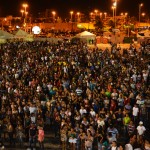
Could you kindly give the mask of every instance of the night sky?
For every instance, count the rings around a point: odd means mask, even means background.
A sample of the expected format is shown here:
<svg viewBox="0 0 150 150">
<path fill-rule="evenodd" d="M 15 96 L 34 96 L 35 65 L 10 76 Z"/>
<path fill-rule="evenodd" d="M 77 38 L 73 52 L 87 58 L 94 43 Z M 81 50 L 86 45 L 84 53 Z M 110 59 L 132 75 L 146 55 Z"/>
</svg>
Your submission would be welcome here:
<svg viewBox="0 0 150 150">
<path fill-rule="evenodd" d="M 91 11 L 95 9 L 112 13 L 111 7 L 113 2 L 113 0 L 28 0 L 26 1 L 29 5 L 29 7 L 28 9 L 29 13 L 33 15 L 34 16 L 43 11 L 46 9 L 48 9 L 55 10 L 60 17 L 65 17 L 69 16 L 69 14 L 70 10 L 79 11 L 85 13 L 86 13 L 90 10 Z M 122 12 L 129 12 L 129 15 L 132 16 L 138 16 L 138 4 L 142 2 L 143 4 L 144 2 L 144 8 L 143 6 L 141 12 L 144 12 L 150 16 L 150 10 L 148 13 L 148 7 L 150 7 L 150 0 L 118 0 L 118 7 L 117 12 L 118 14 Z M 21 16 L 20 9 L 21 11 L 21 6 L 24 1 L 20 0 L 0 0 L 0 17 L 4 17 L 8 15 L 19 16 Z"/>
</svg>

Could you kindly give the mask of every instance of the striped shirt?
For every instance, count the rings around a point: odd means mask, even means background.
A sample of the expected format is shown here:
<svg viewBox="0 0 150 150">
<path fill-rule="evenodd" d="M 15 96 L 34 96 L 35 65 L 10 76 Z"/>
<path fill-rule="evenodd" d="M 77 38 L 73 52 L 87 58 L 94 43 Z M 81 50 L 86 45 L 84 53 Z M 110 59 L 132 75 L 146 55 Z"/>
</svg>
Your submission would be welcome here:
<svg viewBox="0 0 150 150">
<path fill-rule="evenodd" d="M 82 89 L 77 88 L 76 90 L 76 94 L 79 96 L 81 96 L 82 92 L 83 93 Z"/>
</svg>

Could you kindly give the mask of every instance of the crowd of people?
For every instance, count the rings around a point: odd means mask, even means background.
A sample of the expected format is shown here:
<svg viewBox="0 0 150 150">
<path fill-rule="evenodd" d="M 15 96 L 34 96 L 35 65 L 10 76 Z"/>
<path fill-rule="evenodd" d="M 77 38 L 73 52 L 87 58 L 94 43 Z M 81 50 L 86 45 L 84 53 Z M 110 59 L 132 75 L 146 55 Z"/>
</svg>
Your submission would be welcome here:
<svg viewBox="0 0 150 150">
<path fill-rule="evenodd" d="M 128 49 L 122 49 L 118 46 L 113 45 L 111 49 L 100 50 L 99 48 L 90 48 L 84 43 L 73 44 L 69 43 L 61 42 L 57 44 L 52 44 L 47 41 L 41 42 L 20 42 L 8 43 L 1 45 L 0 50 L 0 108 L 0 137 L 3 148 L 7 147 L 6 143 L 12 147 L 18 142 L 22 148 L 27 141 L 29 147 L 33 148 L 37 147 L 44 150 L 44 132 L 46 127 L 50 127 L 49 133 L 53 131 L 55 132 L 54 138 L 59 138 L 61 145 L 61 149 L 66 150 L 68 149 L 73 150 L 134 150 L 132 149 L 150 150 L 149 122 L 150 118 L 150 94 L 149 77 L 150 67 L 149 56 L 145 53 L 143 48 L 136 49 L 132 44 Z M 39 146 L 36 145 L 38 141 Z"/>
</svg>

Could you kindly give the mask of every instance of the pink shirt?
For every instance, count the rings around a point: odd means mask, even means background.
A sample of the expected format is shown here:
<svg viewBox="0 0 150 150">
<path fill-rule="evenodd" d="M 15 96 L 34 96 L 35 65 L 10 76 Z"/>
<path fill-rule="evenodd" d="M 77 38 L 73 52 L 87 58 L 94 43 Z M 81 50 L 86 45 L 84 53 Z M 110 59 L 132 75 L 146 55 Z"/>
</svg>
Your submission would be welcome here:
<svg viewBox="0 0 150 150">
<path fill-rule="evenodd" d="M 44 130 L 43 129 L 39 129 L 38 132 L 38 141 L 42 142 L 43 140 L 44 142 Z"/>
</svg>

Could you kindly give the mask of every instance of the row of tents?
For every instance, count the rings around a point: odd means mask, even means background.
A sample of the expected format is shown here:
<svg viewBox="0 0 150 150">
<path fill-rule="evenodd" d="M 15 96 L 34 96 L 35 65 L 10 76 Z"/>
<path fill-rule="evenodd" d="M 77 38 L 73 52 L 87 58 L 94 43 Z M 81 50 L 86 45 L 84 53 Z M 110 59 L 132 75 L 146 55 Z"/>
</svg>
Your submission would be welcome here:
<svg viewBox="0 0 150 150">
<path fill-rule="evenodd" d="M 13 32 L 12 34 L 7 32 L 3 30 L 0 30 L 0 43 L 4 43 L 8 40 L 20 39 L 24 41 L 31 41 L 35 40 L 33 36 L 33 34 L 30 34 L 20 29 L 17 29 L 19 30 Z M 75 37 L 81 39 L 79 40 L 83 40 L 87 42 L 87 44 L 92 44 L 96 43 L 96 35 L 87 31 L 84 31 L 80 33 L 75 36 Z M 148 37 L 150 37 L 150 30 L 147 30 L 137 33 L 137 37 L 138 39 L 142 39 Z M 110 40 L 110 36 L 107 35 L 108 36 L 103 36 L 105 37 L 109 40 Z M 52 42 L 53 40 L 54 42 L 54 40 L 50 38 Z M 113 37 L 113 35 L 111 35 L 112 39 Z M 119 35 L 119 39 L 121 38 Z M 47 41 L 47 38 L 46 39 Z"/>
<path fill-rule="evenodd" d="M 12 34 L 6 31 L 2 30 L 0 30 L 0 43 L 4 43 L 8 40 L 21 39 L 23 39 L 25 41 L 33 41 L 33 35 L 26 32 L 20 29 L 18 29 L 18 30 L 13 32 Z"/>
</svg>

